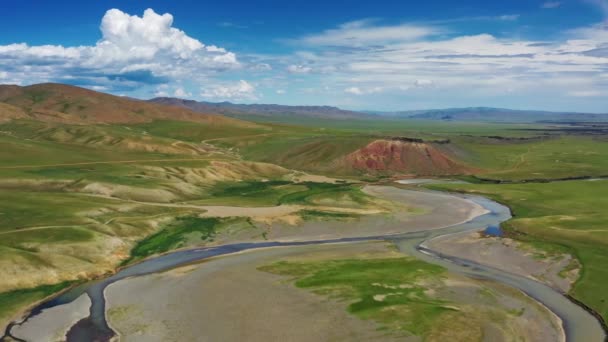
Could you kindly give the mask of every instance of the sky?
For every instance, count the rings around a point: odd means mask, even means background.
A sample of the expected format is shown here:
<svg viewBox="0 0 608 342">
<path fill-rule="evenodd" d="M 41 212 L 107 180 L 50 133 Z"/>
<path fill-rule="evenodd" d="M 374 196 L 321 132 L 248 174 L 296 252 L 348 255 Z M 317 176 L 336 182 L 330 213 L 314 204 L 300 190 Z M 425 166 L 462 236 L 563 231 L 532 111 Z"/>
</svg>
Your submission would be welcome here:
<svg viewBox="0 0 608 342">
<path fill-rule="evenodd" d="M 65 83 L 114 94 L 146 99 L 158 95 L 216 102 L 269 103 L 296 105 L 332 105 L 347 109 L 387 111 L 479 106 L 545 110 L 608 113 L 608 0 L 522 0 L 330 1 L 302 0 L 280 1 L 189 1 L 147 0 L 62 1 L 4 0 L 0 5 L 0 83 L 26 85 L 45 82 Z"/>
</svg>

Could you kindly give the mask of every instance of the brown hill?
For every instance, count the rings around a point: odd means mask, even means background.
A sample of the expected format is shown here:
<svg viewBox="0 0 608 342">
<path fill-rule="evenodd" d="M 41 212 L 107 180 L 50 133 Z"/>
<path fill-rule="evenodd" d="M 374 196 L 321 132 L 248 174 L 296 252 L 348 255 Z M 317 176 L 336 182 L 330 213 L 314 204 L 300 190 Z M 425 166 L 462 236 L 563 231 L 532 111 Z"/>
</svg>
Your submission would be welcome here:
<svg viewBox="0 0 608 342">
<path fill-rule="evenodd" d="M 17 107 L 4 103 L 0 102 L 0 123 L 6 121 L 17 118 L 22 118 L 27 117 L 27 116 L 23 110 Z"/>
<path fill-rule="evenodd" d="M 22 109 L 28 117 L 36 120 L 71 123 L 138 123 L 161 119 L 199 122 L 219 125 L 256 126 L 254 124 L 209 113 L 194 112 L 186 108 L 156 104 L 129 98 L 111 95 L 69 85 L 49 83 L 21 87 L 13 85 L 0 85 L 0 101 Z"/>
<path fill-rule="evenodd" d="M 371 142 L 366 146 L 355 151 L 345 156 L 339 163 L 344 167 L 367 173 L 403 173 L 432 176 L 462 174 L 468 174 L 473 170 L 450 156 L 448 152 L 444 151 L 441 144 L 395 140 L 389 140 L 381 139 Z"/>
</svg>

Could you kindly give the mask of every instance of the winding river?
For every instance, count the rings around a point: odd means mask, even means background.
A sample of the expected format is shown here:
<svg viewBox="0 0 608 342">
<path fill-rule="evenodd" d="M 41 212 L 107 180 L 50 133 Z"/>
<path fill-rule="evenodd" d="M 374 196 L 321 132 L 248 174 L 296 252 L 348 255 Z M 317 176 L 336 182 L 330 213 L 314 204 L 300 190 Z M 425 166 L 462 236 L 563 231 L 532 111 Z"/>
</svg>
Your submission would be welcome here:
<svg viewBox="0 0 608 342">
<path fill-rule="evenodd" d="M 531 279 L 499 270 L 470 261 L 442 254 L 425 246 L 425 242 L 436 237 L 468 231 L 479 231 L 499 224 L 511 218 L 509 208 L 483 197 L 453 194 L 455 199 L 463 198 L 472 201 L 486 209 L 488 213 L 476 217 L 468 222 L 444 228 L 388 235 L 366 236 L 320 240 L 289 242 L 260 242 L 228 244 L 219 246 L 178 251 L 146 260 L 126 268 L 113 275 L 103 279 L 92 281 L 71 289 L 35 307 L 24 320 L 9 325 L 2 340 L 10 338 L 17 341 L 24 341 L 12 335 L 12 330 L 47 309 L 67 305 L 86 292 L 91 302 L 88 317 L 81 320 L 70 328 L 67 337 L 67 342 L 94 341 L 109 341 L 115 334 L 106 322 L 104 291 L 108 285 L 130 277 L 135 277 L 165 271 L 183 265 L 203 260 L 212 257 L 260 248 L 339 243 L 378 240 L 386 240 L 394 242 L 402 252 L 415 256 L 430 263 L 441 265 L 449 270 L 469 277 L 491 280 L 517 288 L 547 307 L 562 320 L 567 341 L 604 341 L 606 336 L 600 322 L 591 314 L 568 299 L 562 294 L 548 286 Z M 398 190 L 407 192 L 413 190 Z"/>
</svg>

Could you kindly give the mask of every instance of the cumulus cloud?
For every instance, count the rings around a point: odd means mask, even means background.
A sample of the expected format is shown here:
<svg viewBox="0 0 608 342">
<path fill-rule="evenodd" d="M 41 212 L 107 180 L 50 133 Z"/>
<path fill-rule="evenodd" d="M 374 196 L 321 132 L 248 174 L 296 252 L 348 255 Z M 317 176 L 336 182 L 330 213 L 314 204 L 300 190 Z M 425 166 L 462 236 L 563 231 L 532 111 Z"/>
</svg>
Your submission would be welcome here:
<svg viewBox="0 0 608 342">
<path fill-rule="evenodd" d="M 173 26 L 173 17 L 170 13 L 158 14 L 151 9 L 145 10 L 142 16 L 130 15 L 117 9 L 110 9 L 105 14 L 100 23 L 101 38 L 95 45 L 72 47 L 53 45 L 30 46 L 24 43 L 19 43 L 0 46 L 0 59 L 8 66 L 6 71 L 10 77 L 25 82 L 59 81 L 83 85 L 94 84 L 116 89 L 122 87 L 131 88 L 146 84 L 163 83 L 182 78 L 211 74 L 224 70 L 237 68 L 239 64 L 235 54 L 220 47 L 205 44 Z"/>
<path fill-rule="evenodd" d="M 259 99 L 258 98 L 255 87 L 250 83 L 244 80 L 237 81 L 239 82 L 221 84 L 210 86 L 202 89 L 200 96 L 206 99 L 218 101 L 232 100 L 235 101 L 248 100 L 250 101 Z"/>
<path fill-rule="evenodd" d="M 278 89 L 277 91 L 276 89 L 276 94 L 281 95 L 286 94 L 286 91 L 282 89 Z"/>
</svg>

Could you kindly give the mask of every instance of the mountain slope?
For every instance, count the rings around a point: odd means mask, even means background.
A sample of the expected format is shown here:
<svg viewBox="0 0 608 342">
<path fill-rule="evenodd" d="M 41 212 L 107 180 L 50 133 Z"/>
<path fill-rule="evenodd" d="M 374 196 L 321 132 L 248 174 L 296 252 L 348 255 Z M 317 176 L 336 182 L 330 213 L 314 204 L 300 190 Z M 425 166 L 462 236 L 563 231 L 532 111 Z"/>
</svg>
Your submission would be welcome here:
<svg viewBox="0 0 608 342">
<path fill-rule="evenodd" d="M 227 102 L 216 103 L 208 102 L 203 102 L 165 97 L 152 98 L 148 102 L 167 105 L 177 106 L 187 108 L 197 112 L 208 112 L 221 113 L 222 115 L 246 118 L 247 116 L 278 117 L 291 117 L 295 116 L 316 118 L 333 119 L 375 118 L 375 115 L 345 110 L 336 107 L 326 106 L 293 106 L 270 104 L 238 104 Z"/>
<path fill-rule="evenodd" d="M 0 122 L 8 121 L 9 120 L 19 118 L 23 118 L 27 117 L 27 116 L 23 110 L 17 107 L 4 103 L 0 102 Z"/>
<path fill-rule="evenodd" d="M 62 84 L 46 83 L 22 87 L 11 85 L 0 85 L 0 102 L 20 108 L 26 113 L 29 118 L 42 121 L 72 123 L 141 123 L 161 119 L 170 120 L 189 121 L 220 125 L 251 126 L 255 124 L 208 113 L 194 112 L 186 108 L 181 108 L 173 106 L 166 106 L 98 92 L 82 88 Z"/>
</svg>

